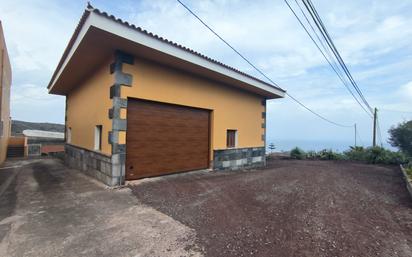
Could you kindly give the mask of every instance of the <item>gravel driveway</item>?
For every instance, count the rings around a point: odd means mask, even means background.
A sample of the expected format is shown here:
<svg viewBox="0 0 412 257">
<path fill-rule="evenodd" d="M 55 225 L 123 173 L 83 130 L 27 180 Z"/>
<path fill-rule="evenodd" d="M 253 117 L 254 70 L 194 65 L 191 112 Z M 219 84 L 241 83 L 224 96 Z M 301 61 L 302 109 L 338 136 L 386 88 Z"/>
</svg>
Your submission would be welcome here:
<svg viewBox="0 0 412 257">
<path fill-rule="evenodd" d="M 200 172 L 141 180 L 130 187 L 139 201 L 171 217 L 177 221 L 195 230 L 197 235 L 196 243 L 204 250 L 204 255 L 213 257 L 220 256 L 297 256 L 301 257 L 326 256 L 357 256 L 361 257 L 376 256 L 412 256 L 412 201 L 408 195 L 398 167 L 392 166 L 377 166 L 345 162 L 276 160 L 269 163 L 268 169 L 247 172 L 207 173 Z"/>
<path fill-rule="evenodd" d="M 77 171 L 66 168 L 61 162 L 51 159 L 27 161 L 12 163 L 15 176 L 4 173 L 0 174 L 0 178 L 12 178 L 7 188 L 0 196 L 0 256 L 60 257 L 79 256 L 89 257 L 114 256 L 150 257 L 211 256 L 215 257 L 246 256 L 312 257 L 353 256 L 412 256 L 412 201 L 408 196 L 399 168 L 392 166 L 375 166 L 343 162 L 278 160 L 269 163 L 269 167 L 263 170 L 228 172 L 197 172 L 140 180 L 121 190 L 108 190 Z M 0 172 L 12 172 L 3 168 Z"/>
</svg>

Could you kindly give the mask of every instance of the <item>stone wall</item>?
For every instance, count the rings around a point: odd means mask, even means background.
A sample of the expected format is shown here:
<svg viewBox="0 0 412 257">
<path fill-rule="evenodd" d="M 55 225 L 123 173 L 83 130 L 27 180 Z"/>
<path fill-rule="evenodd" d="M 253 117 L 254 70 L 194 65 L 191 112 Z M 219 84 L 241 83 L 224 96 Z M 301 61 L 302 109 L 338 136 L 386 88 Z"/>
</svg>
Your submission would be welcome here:
<svg viewBox="0 0 412 257">
<path fill-rule="evenodd" d="M 253 168 L 262 167 L 266 165 L 265 151 L 265 147 L 254 147 L 250 148 L 227 149 L 223 150 L 214 150 L 214 154 L 213 167 L 214 170 L 232 170 L 248 168 Z"/>
<path fill-rule="evenodd" d="M 66 144 L 65 149 L 66 154 L 65 157 L 65 162 L 69 167 L 77 169 L 109 186 L 115 186 L 120 184 L 124 179 L 124 173 L 122 174 L 118 164 L 116 160 L 109 156 L 96 152 L 77 147 L 72 145 Z"/>
</svg>

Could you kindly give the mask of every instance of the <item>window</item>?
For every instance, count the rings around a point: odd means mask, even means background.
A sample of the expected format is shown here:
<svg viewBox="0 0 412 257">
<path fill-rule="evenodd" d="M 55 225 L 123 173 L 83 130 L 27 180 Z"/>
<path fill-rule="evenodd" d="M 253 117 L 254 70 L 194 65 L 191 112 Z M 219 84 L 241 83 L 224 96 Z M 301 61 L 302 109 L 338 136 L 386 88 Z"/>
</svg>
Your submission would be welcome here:
<svg viewBox="0 0 412 257">
<path fill-rule="evenodd" d="M 66 141 L 67 143 L 71 143 L 71 129 L 69 126 L 66 130 Z"/>
<path fill-rule="evenodd" d="M 227 146 L 228 148 L 232 148 L 236 147 L 237 143 L 237 130 L 227 130 Z"/>
<path fill-rule="evenodd" d="M 97 125 L 95 128 L 95 145 L 94 149 L 97 150 L 101 150 L 102 136 L 102 125 Z"/>
</svg>

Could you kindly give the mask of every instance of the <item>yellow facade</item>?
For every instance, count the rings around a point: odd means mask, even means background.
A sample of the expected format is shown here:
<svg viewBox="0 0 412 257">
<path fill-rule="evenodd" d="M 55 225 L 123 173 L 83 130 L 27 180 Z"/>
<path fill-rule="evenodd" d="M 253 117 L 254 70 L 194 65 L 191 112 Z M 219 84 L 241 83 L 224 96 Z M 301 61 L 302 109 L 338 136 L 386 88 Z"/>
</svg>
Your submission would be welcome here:
<svg viewBox="0 0 412 257">
<path fill-rule="evenodd" d="M 68 143 L 90 150 L 94 150 L 95 143 L 94 141 L 95 129 L 96 125 L 102 125 L 102 153 L 109 155 L 111 154 L 111 146 L 108 142 L 107 138 L 108 133 L 112 130 L 112 125 L 111 121 L 108 117 L 108 110 L 113 106 L 112 101 L 110 98 L 110 86 L 113 84 L 114 78 L 109 72 L 109 66 L 112 60 L 109 60 L 104 63 L 92 74 L 85 80 L 75 87 L 67 96 L 67 114 L 66 129 L 70 129 L 70 135 L 66 134 L 66 137 L 70 138 Z"/>
<path fill-rule="evenodd" d="M 11 72 L 11 67 L 6 46 L 2 27 L 0 21 L 0 124 L 0 164 L 3 163 L 6 158 L 8 142 L 11 135 L 11 130 L 10 107 L 10 91 L 12 75 Z"/>
<path fill-rule="evenodd" d="M 226 129 L 236 129 L 238 133 L 237 148 L 252 147 L 263 147 L 265 142 L 261 137 L 264 133 L 262 113 L 266 110 L 262 103 L 263 97 L 219 83 L 152 62 L 137 58 L 133 65 L 123 64 L 123 72 L 133 75 L 133 82 L 131 87 L 121 86 L 121 98 L 137 98 L 201 108 L 212 110 L 211 121 L 211 151 L 219 149 L 226 149 Z M 111 121 L 108 116 L 108 110 L 113 106 L 110 97 L 110 87 L 113 83 L 114 78 L 109 71 L 110 60 L 104 64 L 92 75 L 68 94 L 67 103 L 67 125 L 71 130 L 71 144 L 94 151 L 94 126 L 103 125 L 102 153 L 111 155 L 111 146 L 108 141 L 108 131 L 112 129 Z M 119 144 L 126 143 L 126 132 L 119 132 Z M 124 108 L 119 115 L 123 120 L 128 117 Z"/>
<path fill-rule="evenodd" d="M 133 83 L 132 87 L 121 87 L 121 97 L 124 98 L 130 97 L 157 101 L 213 110 L 211 121 L 211 132 L 212 136 L 211 149 L 226 149 L 226 129 L 236 129 L 238 132 L 238 143 L 237 147 L 241 148 L 246 147 L 260 147 L 265 145 L 262 139 L 263 130 L 262 125 L 263 120 L 261 114 L 265 109 L 261 102 L 263 98 L 253 94 L 228 86 L 218 83 L 171 68 L 163 66 L 141 59 L 135 59 L 135 65 L 124 64 L 122 72 L 132 74 L 133 78 Z"/>
</svg>

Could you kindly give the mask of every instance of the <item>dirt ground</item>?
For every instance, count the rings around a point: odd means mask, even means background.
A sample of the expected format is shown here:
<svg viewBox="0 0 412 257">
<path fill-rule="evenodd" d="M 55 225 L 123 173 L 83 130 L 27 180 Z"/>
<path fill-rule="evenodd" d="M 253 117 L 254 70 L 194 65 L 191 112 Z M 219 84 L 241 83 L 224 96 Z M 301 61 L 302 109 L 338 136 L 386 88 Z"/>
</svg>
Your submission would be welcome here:
<svg viewBox="0 0 412 257">
<path fill-rule="evenodd" d="M 398 167 L 392 166 L 377 166 L 345 162 L 276 160 L 269 162 L 269 168 L 263 170 L 235 172 L 190 173 L 143 180 L 129 185 L 138 201 L 167 215 L 196 231 L 196 244 L 202 249 L 205 256 L 215 257 L 220 256 L 287 256 L 306 257 L 357 256 L 361 257 L 376 256 L 412 256 L 412 201 L 407 192 Z"/>
<path fill-rule="evenodd" d="M 269 167 L 263 170 L 226 172 L 195 172 L 141 180 L 132 183 L 126 188 L 114 190 L 106 188 L 77 171 L 69 169 L 58 160 L 48 159 L 8 162 L 10 169 L 0 169 L 0 250 L 0 256 L 61 257 L 75 256 L 94 257 L 106 256 L 161 257 L 199 256 L 228 257 L 235 256 L 326 257 L 412 256 L 412 201 L 408 196 L 399 168 L 392 166 L 376 166 L 344 162 L 275 160 L 269 163 Z"/>
</svg>

